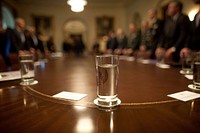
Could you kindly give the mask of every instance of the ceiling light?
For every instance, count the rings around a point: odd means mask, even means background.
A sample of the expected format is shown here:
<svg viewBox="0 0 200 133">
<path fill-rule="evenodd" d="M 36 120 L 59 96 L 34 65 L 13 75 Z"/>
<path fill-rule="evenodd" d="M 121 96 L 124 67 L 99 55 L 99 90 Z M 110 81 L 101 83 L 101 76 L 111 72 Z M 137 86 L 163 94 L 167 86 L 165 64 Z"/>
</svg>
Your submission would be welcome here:
<svg viewBox="0 0 200 133">
<path fill-rule="evenodd" d="M 86 0 L 68 0 L 67 3 L 71 6 L 71 10 L 74 12 L 82 12 L 84 10 L 84 6 L 88 3 L 87 2 Z"/>
</svg>

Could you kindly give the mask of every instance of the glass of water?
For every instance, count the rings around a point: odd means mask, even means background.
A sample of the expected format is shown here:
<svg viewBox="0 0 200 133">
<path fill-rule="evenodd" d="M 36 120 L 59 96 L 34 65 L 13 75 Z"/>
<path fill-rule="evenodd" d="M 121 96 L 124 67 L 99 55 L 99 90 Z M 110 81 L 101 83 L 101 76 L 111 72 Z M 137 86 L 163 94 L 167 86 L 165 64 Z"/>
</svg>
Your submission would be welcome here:
<svg viewBox="0 0 200 133">
<path fill-rule="evenodd" d="M 194 88 L 200 90 L 200 52 L 194 54 L 193 63 L 193 80 Z"/>
<path fill-rule="evenodd" d="M 94 103 L 99 106 L 104 107 L 113 107 L 119 105 L 121 102 L 119 98 L 117 97 L 118 95 L 117 91 L 119 74 L 119 56 L 117 55 L 98 55 L 100 56 L 96 56 L 96 71 L 97 89 L 97 99 L 94 100 Z"/>
<path fill-rule="evenodd" d="M 192 56 L 193 58 L 192 52 L 188 53 L 183 53 L 183 55 L 181 59 L 182 65 L 182 70 L 179 72 L 182 74 L 192 74 L 193 73 L 192 70 L 192 59 L 193 61 Z"/>
<path fill-rule="evenodd" d="M 34 79 L 35 75 L 34 68 L 34 56 L 31 54 L 25 54 L 23 55 L 19 55 L 20 67 L 21 77 L 22 83 L 21 81 L 20 85 L 33 85 L 38 83 L 39 82 Z"/>
</svg>

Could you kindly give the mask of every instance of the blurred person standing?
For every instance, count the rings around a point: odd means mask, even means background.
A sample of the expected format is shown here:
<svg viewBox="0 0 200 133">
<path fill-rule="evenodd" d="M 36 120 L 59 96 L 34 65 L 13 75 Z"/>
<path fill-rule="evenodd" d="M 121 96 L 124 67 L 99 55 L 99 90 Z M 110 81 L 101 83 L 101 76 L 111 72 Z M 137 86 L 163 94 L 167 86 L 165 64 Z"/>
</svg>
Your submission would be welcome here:
<svg viewBox="0 0 200 133">
<path fill-rule="evenodd" d="M 53 36 L 50 36 L 47 42 L 47 48 L 50 53 L 52 53 L 56 51 L 55 48 L 55 46 Z"/>
<path fill-rule="evenodd" d="M 127 47 L 123 50 L 123 54 L 126 55 L 132 56 L 136 54 L 136 51 L 138 51 L 141 39 L 141 34 L 140 29 L 139 31 L 135 25 L 131 23 L 130 25 L 129 23 L 129 31 L 128 40 Z"/>
<path fill-rule="evenodd" d="M 116 42 L 117 40 L 116 45 L 116 49 L 114 50 L 114 54 L 116 54 L 121 55 L 123 50 L 123 49 L 127 47 L 127 38 L 123 30 L 122 29 L 118 29 L 116 33 Z"/>
<path fill-rule="evenodd" d="M 82 36 L 78 36 L 78 35 L 74 37 L 74 48 L 76 56 L 81 57 L 79 56 L 83 56 L 84 51 L 85 47 L 84 42 L 83 44 Z"/>
<path fill-rule="evenodd" d="M 191 24 L 191 37 L 190 37 L 188 42 L 186 43 L 185 47 L 181 50 L 180 55 L 182 58 L 183 54 L 187 54 L 192 51 L 200 51 L 200 9 L 195 16 L 194 19 Z M 193 0 L 195 4 L 200 5 L 200 0 Z"/>
<path fill-rule="evenodd" d="M 11 29 L 7 28 L 8 29 L 4 29 L 2 24 L 2 20 L 0 18 L 0 54 L 2 57 L 7 67 L 10 67 L 11 65 L 10 58 L 9 60 L 10 48 L 11 43 L 10 45 L 10 39 Z M 2 65 L 1 63 L 0 66 Z"/>
<path fill-rule="evenodd" d="M 73 50 L 73 40 L 68 36 L 66 37 L 65 38 L 62 44 L 63 52 L 67 55 L 71 55 L 71 53 Z"/>
<path fill-rule="evenodd" d="M 100 54 L 99 45 L 100 47 L 99 41 L 99 37 L 96 37 L 92 47 L 92 53 L 95 54 Z"/>
<path fill-rule="evenodd" d="M 15 22 L 16 26 L 14 30 L 13 29 L 12 40 L 11 39 L 13 47 L 11 48 L 11 52 L 17 53 L 16 52 L 20 54 L 27 53 L 30 49 L 30 47 L 27 41 L 27 36 L 25 34 L 25 23 L 24 19 L 20 18 L 16 18 Z"/>
<path fill-rule="evenodd" d="M 177 0 L 173 0 L 168 4 L 167 15 L 168 15 L 164 21 L 164 24 L 162 37 L 157 49 L 156 50 L 156 56 L 158 59 L 160 55 L 164 54 L 165 59 L 168 63 L 179 62 L 180 58 L 179 54 L 181 49 L 183 48 L 189 32 L 190 22 L 188 16 L 182 13 L 183 4 L 179 1 Z"/>
<path fill-rule="evenodd" d="M 42 42 L 38 37 L 36 34 L 35 27 L 33 26 L 31 26 L 27 28 L 28 32 L 27 40 L 29 44 L 31 53 L 33 53 L 35 56 L 37 61 L 37 58 L 41 57 L 41 54 L 44 54 L 44 48 L 42 44 Z"/>
<path fill-rule="evenodd" d="M 161 33 L 162 35 L 163 25 L 163 21 L 157 18 L 157 11 L 155 9 L 152 9 L 148 10 L 147 14 L 150 21 L 149 28 L 150 28 L 150 32 L 152 37 L 152 46 L 153 44 L 151 58 L 155 58 L 155 51 L 157 47 L 159 40 L 160 42 Z"/>
<path fill-rule="evenodd" d="M 117 46 L 117 43 L 116 36 L 114 31 L 110 31 L 108 35 L 108 39 L 106 45 L 106 50 L 107 48 L 106 53 L 109 54 L 113 54 L 114 51 Z"/>
<path fill-rule="evenodd" d="M 141 27 L 141 42 L 139 48 L 139 50 L 137 54 L 137 57 L 142 58 L 150 58 L 151 54 L 152 54 L 153 48 L 154 47 L 153 44 L 151 32 L 150 30 L 148 21 L 143 21 Z"/>
</svg>

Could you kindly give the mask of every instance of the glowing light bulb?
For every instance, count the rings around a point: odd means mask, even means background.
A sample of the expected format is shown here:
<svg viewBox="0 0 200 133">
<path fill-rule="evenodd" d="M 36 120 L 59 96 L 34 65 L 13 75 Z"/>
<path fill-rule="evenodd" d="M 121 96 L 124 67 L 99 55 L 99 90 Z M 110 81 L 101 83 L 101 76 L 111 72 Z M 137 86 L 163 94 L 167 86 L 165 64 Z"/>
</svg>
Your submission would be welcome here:
<svg viewBox="0 0 200 133">
<path fill-rule="evenodd" d="M 68 0 L 67 3 L 71 6 L 71 10 L 74 12 L 82 12 L 84 9 L 84 7 L 87 3 L 87 1 L 83 0 Z"/>
</svg>

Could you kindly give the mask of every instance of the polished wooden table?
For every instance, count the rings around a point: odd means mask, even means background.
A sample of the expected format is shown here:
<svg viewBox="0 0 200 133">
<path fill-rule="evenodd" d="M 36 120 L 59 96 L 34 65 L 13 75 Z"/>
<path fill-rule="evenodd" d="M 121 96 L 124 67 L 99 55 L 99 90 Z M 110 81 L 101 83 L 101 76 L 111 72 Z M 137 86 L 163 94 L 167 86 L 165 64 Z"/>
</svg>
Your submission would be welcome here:
<svg viewBox="0 0 200 133">
<path fill-rule="evenodd" d="M 24 133 L 52 133 L 122 133 L 170 133 L 193 133 L 200 132 L 200 100 L 198 99 L 186 102 L 179 101 L 166 96 L 169 94 L 185 90 L 193 91 L 187 88 L 187 85 L 192 82 L 179 73 L 180 68 L 161 69 L 155 66 L 155 64 L 143 64 L 136 61 L 131 62 L 120 60 L 120 73 L 118 91 L 118 96 L 122 102 L 120 106 L 113 110 L 109 111 L 101 110 L 93 104 L 93 101 L 96 97 L 96 83 L 94 57 L 90 56 L 88 57 L 68 57 L 49 60 L 47 64 L 43 62 L 40 66 L 36 66 L 36 79 L 40 82 L 36 85 L 30 86 L 19 86 L 20 80 L 9 81 L 5 82 L 0 82 L 0 132 L 3 133 L 15 132 Z M 62 91 L 68 91 L 88 94 L 86 97 L 79 101 L 73 101 L 55 98 L 51 96 Z"/>
</svg>

